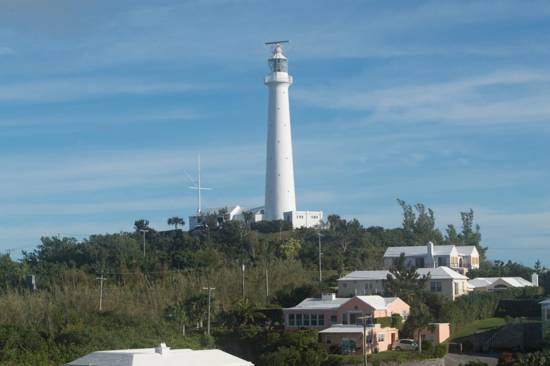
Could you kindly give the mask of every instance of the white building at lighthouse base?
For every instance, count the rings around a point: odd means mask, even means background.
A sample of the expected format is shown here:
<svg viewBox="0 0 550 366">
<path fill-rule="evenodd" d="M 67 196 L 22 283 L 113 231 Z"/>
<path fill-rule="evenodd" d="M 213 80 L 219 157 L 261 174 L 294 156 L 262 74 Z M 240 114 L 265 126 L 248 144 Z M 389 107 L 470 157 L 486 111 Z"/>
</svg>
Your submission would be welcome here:
<svg viewBox="0 0 550 366">
<path fill-rule="evenodd" d="M 292 211 L 288 212 L 284 212 L 283 216 L 285 221 L 290 223 L 294 229 L 301 228 L 319 228 L 323 226 L 323 211 Z"/>
</svg>

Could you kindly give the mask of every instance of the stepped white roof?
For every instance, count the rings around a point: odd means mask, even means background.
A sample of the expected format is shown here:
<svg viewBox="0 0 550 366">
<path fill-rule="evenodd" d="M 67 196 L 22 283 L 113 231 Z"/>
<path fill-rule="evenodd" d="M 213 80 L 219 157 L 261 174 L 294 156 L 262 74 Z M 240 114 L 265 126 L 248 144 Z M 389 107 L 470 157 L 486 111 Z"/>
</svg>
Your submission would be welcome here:
<svg viewBox="0 0 550 366">
<path fill-rule="evenodd" d="M 498 282 L 511 287 L 526 287 L 533 286 L 532 282 L 528 281 L 521 277 L 478 277 L 468 281 L 468 285 L 472 288 L 478 288 L 489 287 Z"/>
<path fill-rule="evenodd" d="M 214 349 L 212 350 L 200 350 L 182 349 L 172 350 L 162 343 L 160 347 L 154 348 L 102 351 L 94 352 L 80 358 L 65 365 L 66 366 L 184 366 L 254 366 L 253 364 L 223 351 Z"/>
<path fill-rule="evenodd" d="M 398 297 L 384 297 L 377 295 L 371 295 L 369 296 L 356 296 L 352 298 L 336 298 L 336 297 L 328 299 L 312 298 L 307 298 L 297 305 L 293 307 L 284 309 L 287 310 L 335 310 L 347 302 L 355 298 L 357 298 L 368 305 L 377 310 L 383 310 L 387 308 L 387 306 L 395 301 Z"/>
<path fill-rule="evenodd" d="M 338 279 L 337 281 L 360 280 L 386 280 L 389 273 L 390 275 L 390 271 L 386 270 L 373 270 L 369 271 L 354 271 Z"/>
<path fill-rule="evenodd" d="M 428 250 L 426 245 L 419 246 L 402 246 L 388 247 L 385 252 L 384 257 L 399 257 L 403 253 L 406 257 L 423 256 L 428 255 Z M 470 256 L 474 254 L 477 254 L 477 250 L 475 246 L 466 246 L 444 245 L 433 245 L 433 254 L 436 256 L 442 256 L 446 255 L 457 254 L 463 256 Z"/>
<path fill-rule="evenodd" d="M 417 271 L 421 276 L 426 276 L 430 274 L 431 279 L 454 279 L 467 280 L 467 277 L 445 266 L 441 266 L 434 268 L 418 268 Z M 351 281 L 355 280 L 359 281 L 372 280 L 386 280 L 388 274 L 392 275 L 390 271 L 354 271 L 337 280 L 340 281 Z"/>
</svg>

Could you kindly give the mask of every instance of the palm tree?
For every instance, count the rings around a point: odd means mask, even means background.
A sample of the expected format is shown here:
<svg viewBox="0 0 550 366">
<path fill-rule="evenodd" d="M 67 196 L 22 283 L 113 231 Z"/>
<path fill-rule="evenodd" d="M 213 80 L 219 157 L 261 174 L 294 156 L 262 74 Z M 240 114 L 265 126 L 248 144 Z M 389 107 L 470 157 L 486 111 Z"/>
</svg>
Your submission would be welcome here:
<svg viewBox="0 0 550 366">
<path fill-rule="evenodd" d="M 168 219 L 167 222 L 168 225 L 174 225 L 176 230 L 178 229 L 178 225 L 183 226 L 185 223 L 183 219 L 179 217 L 172 217 Z"/>
</svg>

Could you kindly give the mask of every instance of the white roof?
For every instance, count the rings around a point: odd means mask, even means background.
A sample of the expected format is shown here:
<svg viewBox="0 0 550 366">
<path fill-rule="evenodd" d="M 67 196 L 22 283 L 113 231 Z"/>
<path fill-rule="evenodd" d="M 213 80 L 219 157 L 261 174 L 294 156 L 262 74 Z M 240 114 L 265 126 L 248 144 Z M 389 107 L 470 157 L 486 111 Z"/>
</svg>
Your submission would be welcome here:
<svg viewBox="0 0 550 366">
<path fill-rule="evenodd" d="M 158 348 L 132 349 L 126 350 L 100 351 L 91 353 L 67 364 L 64 366 L 254 366 L 251 363 L 220 350 L 198 350 L 184 349 L 172 350 L 164 346 L 161 353 Z"/>
<path fill-rule="evenodd" d="M 532 282 L 528 281 L 521 277 L 478 277 L 468 281 L 469 286 L 473 288 L 488 287 L 496 283 L 497 281 L 502 283 L 503 282 L 511 287 L 524 287 L 533 286 Z"/>
<path fill-rule="evenodd" d="M 435 268 L 418 268 L 417 272 L 422 276 L 430 274 L 432 279 L 460 279 L 465 280 L 469 278 L 445 266 Z M 372 280 L 383 280 L 387 279 L 387 275 L 392 273 L 389 271 L 354 271 L 337 280 L 340 281 L 344 281 L 355 280 L 359 281 Z"/>
<path fill-rule="evenodd" d="M 387 275 L 391 273 L 387 270 L 373 270 L 371 271 L 355 271 L 348 274 L 343 277 L 338 279 L 337 281 L 358 280 L 387 280 Z"/>
<path fill-rule="evenodd" d="M 355 297 L 359 299 L 372 307 L 377 310 L 385 310 L 389 304 L 396 300 L 396 297 L 389 297 L 385 298 L 378 295 L 371 295 L 369 296 L 357 296 Z"/>
<path fill-rule="evenodd" d="M 337 333 L 358 333 L 363 334 L 364 332 L 364 327 L 361 325 L 333 325 L 332 327 L 319 331 L 319 333 L 332 333 L 330 334 Z"/>
<path fill-rule="evenodd" d="M 539 304 L 543 305 L 547 305 L 548 303 L 550 306 L 550 298 L 548 299 L 547 299 L 539 303 Z"/>
<path fill-rule="evenodd" d="M 384 257 L 399 257 L 403 253 L 406 257 L 417 256 L 423 256 L 427 255 L 427 248 L 426 244 L 421 246 L 402 246 L 388 247 L 385 252 Z M 477 254 L 477 250 L 475 246 L 466 246 L 444 245 L 434 245 L 433 250 L 433 254 L 436 256 L 450 255 L 454 252 L 459 255 L 464 256 L 469 256 Z"/>
<path fill-rule="evenodd" d="M 330 309 L 336 309 L 346 302 L 350 300 L 350 298 L 336 298 L 332 299 L 312 298 L 307 298 L 301 302 L 297 305 L 286 310 L 303 310 L 312 309 L 310 310 L 323 309 L 325 310 Z"/>
<path fill-rule="evenodd" d="M 479 254 L 476 247 L 474 246 L 455 246 L 457 251 L 460 256 L 466 256 L 479 255 Z"/>
<path fill-rule="evenodd" d="M 469 278 L 445 266 L 441 266 L 434 268 L 418 268 L 417 271 L 421 276 L 426 276 L 429 274 L 431 279 L 452 279 L 467 280 Z"/>
</svg>

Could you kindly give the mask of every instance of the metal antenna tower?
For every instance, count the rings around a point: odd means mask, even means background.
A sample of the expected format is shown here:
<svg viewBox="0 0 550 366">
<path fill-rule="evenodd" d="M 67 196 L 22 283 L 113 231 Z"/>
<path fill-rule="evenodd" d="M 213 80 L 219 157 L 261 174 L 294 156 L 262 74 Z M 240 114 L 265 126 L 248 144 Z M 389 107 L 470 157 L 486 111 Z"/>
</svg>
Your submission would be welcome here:
<svg viewBox="0 0 550 366">
<path fill-rule="evenodd" d="M 195 186 L 191 186 L 188 188 L 199 191 L 198 192 L 198 208 L 197 213 L 200 215 L 202 211 L 202 191 L 205 190 L 212 190 L 212 188 L 204 187 L 201 184 L 201 162 L 200 153 L 198 156 L 198 174 L 197 185 Z"/>
</svg>

